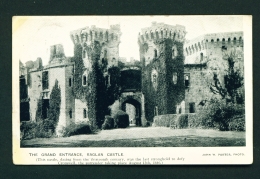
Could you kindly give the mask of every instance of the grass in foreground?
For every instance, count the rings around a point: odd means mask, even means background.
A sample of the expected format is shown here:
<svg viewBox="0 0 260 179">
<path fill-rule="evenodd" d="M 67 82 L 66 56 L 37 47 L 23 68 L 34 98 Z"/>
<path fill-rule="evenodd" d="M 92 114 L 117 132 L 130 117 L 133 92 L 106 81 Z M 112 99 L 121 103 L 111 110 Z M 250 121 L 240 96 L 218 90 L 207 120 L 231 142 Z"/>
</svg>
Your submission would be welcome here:
<svg viewBox="0 0 260 179">
<path fill-rule="evenodd" d="M 36 143 L 34 144 L 27 141 L 22 141 L 21 143 L 21 147 L 41 147 L 45 148 L 54 147 L 219 147 L 224 146 L 222 147 L 231 146 L 245 146 L 245 139 L 243 138 L 225 138 L 217 137 L 215 138 L 209 137 L 187 136 L 183 137 L 174 137 L 152 138 L 129 139 L 106 140 L 96 141 L 91 140 L 85 141 L 81 141 L 57 142 L 50 144 L 43 144 L 45 143 L 38 144 Z"/>
</svg>

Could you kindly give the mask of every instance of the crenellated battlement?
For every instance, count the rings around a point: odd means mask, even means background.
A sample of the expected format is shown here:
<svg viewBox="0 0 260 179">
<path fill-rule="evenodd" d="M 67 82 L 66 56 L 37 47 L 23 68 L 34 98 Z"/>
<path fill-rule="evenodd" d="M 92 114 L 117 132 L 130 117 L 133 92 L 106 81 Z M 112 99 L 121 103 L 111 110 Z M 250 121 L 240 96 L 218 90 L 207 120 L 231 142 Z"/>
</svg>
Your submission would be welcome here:
<svg viewBox="0 0 260 179">
<path fill-rule="evenodd" d="M 144 43 L 148 41 L 151 41 L 156 40 L 169 38 L 175 40 L 175 41 L 184 42 L 185 40 L 185 36 L 187 32 L 185 31 L 185 27 L 180 25 L 176 25 L 174 26 L 162 23 L 152 22 L 152 26 L 150 27 L 145 28 L 141 29 L 141 33 L 139 33 L 138 40 L 139 43 Z"/>
<path fill-rule="evenodd" d="M 118 24 L 114 25 L 112 25 L 111 24 L 110 29 L 98 28 L 95 26 L 88 27 L 82 28 L 75 30 L 70 33 L 70 36 L 74 44 L 80 44 L 87 43 L 95 41 L 100 41 L 101 43 L 105 42 L 107 43 L 111 42 L 116 43 L 120 43 L 120 38 L 121 34 L 120 25 Z"/>
<path fill-rule="evenodd" d="M 188 56 L 201 51 L 210 47 L 229 46 L 234 46 L 240 45 L 238 46 L 243 46 L 243 33 L 242 31 L 240 32 L 233 32 L 219 33 L 215 33 L 202 35 L 185 43 L 184 46 L 184 51 L 186 56 Z"/>
</svg>

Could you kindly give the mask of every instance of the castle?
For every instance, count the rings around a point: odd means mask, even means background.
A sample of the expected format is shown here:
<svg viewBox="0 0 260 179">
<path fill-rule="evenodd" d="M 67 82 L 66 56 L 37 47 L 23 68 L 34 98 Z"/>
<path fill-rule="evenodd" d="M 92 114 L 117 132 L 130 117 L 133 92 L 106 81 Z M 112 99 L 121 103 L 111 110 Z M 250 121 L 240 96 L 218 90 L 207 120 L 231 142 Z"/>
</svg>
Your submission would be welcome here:
<svg viewBox="0 0 260 179">
<path fill-rule="evenodd" d="M 240 68 L 243 68 L 243 32 L 237 32 L 210 34 L 206 34 L 189 41 L 185 40 L 186 31 L 184 26 L 178 25 L 173 26 L 162 23 L 153 22 L 151 26 L 146 28 L 142 29 L 138 36 L 138 40 L 140 55 L 140 61 L 133 61 L 130 63 L 122 63 L 126 60 L 119 56 L 119 48 L 121 32 L 119 25 L 113 25 L 108 29 L 103 29 L 93 26 L 79 29 L 71 32 L 70 37 L 74 44 L 74 57 L 66 57 L 62 45 L 55 45 L 51 46 L 50 59 L 48 65 L 43 66 L 40 57 L 34 62 L 26 62 L 25 67 L 20 61 L 20 121 L 36 120 L 37 103 L 41 100 L 42 104 L 41 111 L 43 118 L 48 118 L 47 113 L 49 106 L 50 92 L 57 80 L 61 91 L 60 113 L 58 126 L 65 126 L 71 123 L 77 123 L 81 121 L 88 121 L 92 118 L 97 117 L 98 111 L 89 117 L 88 113 L 91 106 L 88 102 L 88 96 L 84 95 L 78 95 L 79 91 L 75 91 L 75 85 L 87 87 L 90 81 L 90 74 L 93 70 L 93 65 L 96 61 L 98 65 L 104 66 L 103 75 L 106 80 L 104 85 L 109 86 L 113 78 L 108 69 L 112 67 L 119 67 L 121 75 L 120 83 L 121 87 L 119 98 L 110 106 L 112 114 L 115 110 L 121 109 L 126 111 L 129 103 L 134 106 L 135 123 L 143 126 L 153 121 L 154 116 L 167 114 L 190 113 L 195 113 L 203 108 L 202 102 L 212 95 L 208 86 L 208 79 L 212 77 L 212 70 L 217 70 L 215 64 L 224 65 L 223 54 L 228 53 L 235 49 L 237 49 Z M 83 62 L 80 67 L 76 64 L 78 58 Z"/>
</svg>

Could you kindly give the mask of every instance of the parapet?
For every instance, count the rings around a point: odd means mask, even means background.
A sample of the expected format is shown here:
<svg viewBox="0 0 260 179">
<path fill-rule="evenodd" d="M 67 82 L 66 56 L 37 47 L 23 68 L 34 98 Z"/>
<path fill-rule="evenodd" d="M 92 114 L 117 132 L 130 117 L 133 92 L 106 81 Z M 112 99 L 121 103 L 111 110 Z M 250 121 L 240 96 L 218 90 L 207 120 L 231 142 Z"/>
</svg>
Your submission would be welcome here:
<svg viewBox="0 0 260 179">
<path fill-rule="evenodd" d="M 72 31 L 70 34 L 70 36 L 74 44 L 82 44 L 86 42 L 98 41 L 103 42 L 119 42 L 120 40 L 121 32 L 119 23 L 115 25 L 111 25 L 110 28 L 111 29 L 98 28 L 95 26 L 87 27 Z"/>
<path fill-rule="evenodd" d="M 138 42 L 141 43 L 146 43 L 144 42 L 155 40 L 168 38 L 173 40 L 175 41 L 184 42 L 185 40 L 185 36 L 187 32 L 186 33 L 185 27 L 180 25 L 176 25 L 174 26 L 162 23 L 152 22 L 152 23 L 151 27 L 149 27 L 141 29 L 141 33 L 139 33 Z"/>
<path fill-rule="evenodd" d="M 205 49 L 210 45 L 216 45 L 216 46 L 220 44 L 223 46 L 224 46 L 228 44 L 243 44 L 243 32 L 242 31 L 238 32 L 234 32 L 216 33 L 202 35 L 196 38 L 191 40 L 188 42 L 184 44 L 184 49 L 186 56 L 194 54 L 194 53 Z"/>
</svg>

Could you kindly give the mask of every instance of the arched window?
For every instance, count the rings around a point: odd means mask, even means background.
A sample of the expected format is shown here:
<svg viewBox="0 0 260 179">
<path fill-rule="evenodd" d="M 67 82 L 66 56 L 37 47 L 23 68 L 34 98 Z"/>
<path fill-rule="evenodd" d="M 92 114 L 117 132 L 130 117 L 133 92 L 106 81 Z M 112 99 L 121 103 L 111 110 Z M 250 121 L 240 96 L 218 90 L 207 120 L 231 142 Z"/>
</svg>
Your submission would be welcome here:
<svg viewBox="0 0 260 179">
<path fill-rule="evenodd" d="M 219 38 L 217 38 L 217 42 L 219 42 Z"/>
<path fill-rule="evenodd" d="M 214 39 L 211 39 L 211 42 L 214 42 Z"/>
<path fill-rule="evenodd" d="M 157 49 L 154 49 L 154 56 L 156 59 L 157 55 Z"/>
<path fill-rule="evenodd" d="M 83 83 L 82 81 L 83 85 L 84 87 L 86 85 L 86 81 L 87 81 L 86 75 L 83 75 Z"/>
<path fill-rule="evenodd" d="M 103 34 L 104 33 L 100 32 L 100 39 L 104 40 L 103 39 Z"/>
<path fill-rule="evenodd" d="M 114 34 L 112 32 L 111 34 L 111 40 L 115 39 L 114 38 Z"/>
<path fill-rule="evenodd" d="M 239 40 L 240 43 L 242 41 L 242 37 L 240 35 Z"/>
<path fill-rule="evenodd" d="M 232 41 L 230 40 L 232 39 L 228 38 L 228 42 Z"/>
<path fill-rule="evenodd" d="M 174 84 L 176 85 L 178 80 L 178 77 L 177 72 L 174 72 L 173 74 L 173 78 L 172 79 Z"/>
<path fill-rule="evenodd" d="M 185 77 L 185 86 L 187 89 L 190 85 L 190 78 L 189 74 L 186 74 Z"/>
<path fill-rule="evenodd" d="M 83 117 L 86 118 L 87 118 L 87 110 L 85 109 L 83 109 Z"/>
<path fill-rule="evenodd" d="M 161 29 L 161 36 L 163 39 L 163 29 Z"/>
<path fill-rule="evenodd" d="M 147 31 L 146 33 L 145 31 L 146 39 L 150 38 L 148 36 L 148 35 Z"/>
</svg>

